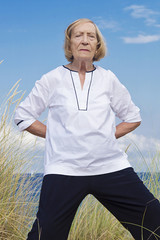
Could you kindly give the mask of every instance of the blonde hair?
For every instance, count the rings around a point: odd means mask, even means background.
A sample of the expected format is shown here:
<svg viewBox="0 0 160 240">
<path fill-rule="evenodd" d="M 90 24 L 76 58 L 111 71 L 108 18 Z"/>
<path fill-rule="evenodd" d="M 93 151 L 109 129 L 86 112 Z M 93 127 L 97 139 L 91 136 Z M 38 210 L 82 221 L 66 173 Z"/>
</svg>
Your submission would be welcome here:
<svg viewBox="0 0 160 240">
<path fill-rule="evenodd" d="M 64 46 L 65 56 L 68 61 L 71 62 L 73 61 L 73 55 L 71 49 L 70 51 L 70 46 L 71 36 L 73 28 L 82 23 L 86 23 L 88 22 L 92 23 L 95 27 L 96 31 L 97 43 L 97 50 L 93 59 L 93 61 L 98 61 L 106 55 L 107 49 L 105 41 L 99 29 L 95 23 L 89 19 L 83 18 L 75 21 L 68 26 L 65 32 L 65 41 Z"/>
</svg>

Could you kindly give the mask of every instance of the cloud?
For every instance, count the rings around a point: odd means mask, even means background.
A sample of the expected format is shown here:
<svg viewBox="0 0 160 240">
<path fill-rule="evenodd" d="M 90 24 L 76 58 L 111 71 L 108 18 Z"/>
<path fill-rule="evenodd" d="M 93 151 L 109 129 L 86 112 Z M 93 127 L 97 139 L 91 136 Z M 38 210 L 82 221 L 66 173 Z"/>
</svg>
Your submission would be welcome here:
<svg viewBox="0 0 160 240">
<path fill-rule="evenodd" d="M 128 144 L 131 144 L 137 147 L 135 148 L 139 148 L 140 151 L 145 152 L 154 152 L 158 151 L 158 148 L 160 151 L 160 139 L 152 138 L 148 138 L 143 135 L 139 135 L 132 133 L 131 133 L 127 135 L 126 136 L 121 138 L 118 140 L 121 145 L 122 148 L 123 146 L 123 148 L 128 146 Z"/>
<path fill-rule="evenodd" d="M 131 133 L 123 137 L 118 140 L 120 148 L 125 151 L 127 148 L 127 153 L 129 161 L 136 171 L 148 171 L 148 169 L 151 171 L 160 171 L 160 139 L 150 138 L 148 138 L 142 135 L 138 135 L 133 133 Z"/>
<path fill-rule="evenodd" d="M 153 42 L 159 41 L 160 39 L 160 35 L 142 35 L 140 34 L 136 37 L 122 37 L 122 38 L 124 42 L 124 43 L 131 44 L 143 44 Z"/>
<path fill-rule="evenodd" d="M 131 133 L 123 137 L 118 140 L 119 147 L 124 151 L 127 149 L 127 153 L 129 161 L 136 171 L 148 171 L 149 168 L 150 170 L 151 171 L 155 171 L 155 167 L 157 172 L 159 170 L 157 166 L 160 166 L 160 139 L 152 138 L 148 138 L 143 135 L 138 135 L 134 133 Z M 37 163 L 34 159 L 35 163 L 32 167 L 32 171 L 37 171 L 43 172 L 43 159 L 45 144 L 45 140 L 41 138 L 38 138 L 26 132 L 25 131 L 22 139 L 21 148 L 24 148 L 33 149 L 33 145 L 35 144 L 35 146 L 34 150 L 37 154 L 37 151 L 41 157 L 38 161 Z M 11 132 L 14 133 L 14 138 L 18 144 L 18 140 L 22 134 L 17 131 L 15 132 Z M 153 161 L 154 158 L 154 163 Z M 156 167 L 153 166 L 155 165 Z"/>
<path fill-rule="evenodd" d="M 152 138 L 148 138 L 143 135 L 138 135 L 134 133 L 131 133 L 119 139 L 118 140 L 119 147 L 124 151 L 127 149 L 127 153 L 129 161 L 136 171 L 145 171 L 149 168 L 152 172 L 155 170 L 154 165 L 156 166 L 156 171 L 160 170 L 160 156 L 160 139 Z M 5 130 L 5 134 L 2 130 L 0 133 L 0 140 L 4 139 L 4 133 L 7 137 L 6 142 L 8 146 L 12 146 L 16 155 L 16 157 L 19 152 L 19 158 L 22 152 L 22 158 L 24 154 L 29 153 L 27 159 L 31 154 L 32 159 L 32 163 L 30 171 L 33 172 L 43 172 L 43 163 L 45 144 L 45 140 L 42 138 L 38 138 L 29 133 L 25 132 L 21 133 L 14 127 L 7 126 Z M 155 163 L 153 165 L 153 158 Z"/>
<path fill-rule="evenodd" d="M 21 133 L 16 129 L 16 127 L 9 123 L 8 125 L 3 124 L 0 132 L 1 154 L 1 155 L 5 155 L 6 152 L 7 156 L 7 159 L 13 161 L 18 161 L 21 165 L 24 168 L 21 170 L 25 171 L 38 172 L 42 172 L 43 170 L 43 160 L 45 145 L 45 140 L 41 138 L 37 138 L 37 137 L 25 131 Z M 20 169 L 18 167 L 15 171 L 16 171 Z"/>
<path fill-rule="evenodd" d="M 112 31 L 116 31 L 120 29 L 118 22 L 111 20 L 106 20 L 101 17 L 94 17 L 93 20 L 100 29 L 111 29 Z"/>
<path fill-rule="evenodd" d="M 131 11 L 131 15 L 132 17 L 137 19 L 139 18 L 143 18 L 145 20 L 145 24 L 148 26 L 160 27 L 160 24 L 157 23 L 156 16 L 160 15 L 160 13 L 147 8 L 145 6 L 141 5 L 132 5 L 123 9 L 126 11 Z"/>
</svg>

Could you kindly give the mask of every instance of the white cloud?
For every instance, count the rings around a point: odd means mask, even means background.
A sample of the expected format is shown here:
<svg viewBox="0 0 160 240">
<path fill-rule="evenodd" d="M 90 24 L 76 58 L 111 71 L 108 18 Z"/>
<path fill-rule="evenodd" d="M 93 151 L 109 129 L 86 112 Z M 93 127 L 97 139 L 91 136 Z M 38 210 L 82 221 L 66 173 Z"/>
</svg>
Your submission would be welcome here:
<svg viewBox="0 0 160 240">
<path fill-rule="evenodd" d="M 131 133 L 123 137 L 118 140 L 120 148 L 124 150 L 128 149 L 127 152 L 129 161 L 136 171 L 147 171 L 148 169 L 151 171 L 160 171 L 160 139 L 150 138 L 148 138 L 142 135 L 138 135 L 133 133 Z"/>
<path fill-rule="evenodd" d="M 148 26 L 151 26 L 160 27 L 160 24 L 157 24 L 156 15 L 157 17 L 160 13 L 156 11 L 154 11 L 145 7 L 146 6 L 140 5 L 132 5 L 123 9 L 126 11 L 131 11 L 131 15 L 132 17 L 137 19 L 139 18 L 143 18 L 145 20 L 145 24 Z"/>
<path fill-rule="evenodd" d="M 142 35 L 140 34 L 136 37 L 122 37 L 123 41 L 128 44 L 134 43 L 135 44 L 141 44 L 153 42 L 158 41 L 160 40 L 160 35 Z"/>
<path fill-rule="evenodd" d="M 141 5 L 132 5 L 130 6 L 125 8 L 124 10 L 132 10 L 131 15 L 135 18 L 148 18 L 155 15 L 159 14 L 159 13 L 152 10 L 146 8 L 145 6 Z"/>
<path fill-rule="evenodd" d="M 150 171 L 155 171 L 155 165 L 156 167 L 156 171 L 160 170 L 160 139 L 148 138 L 142 135 L 138 135 L 133 133 L 131 133 L 119 139 L 118 142 L 121 149 L 125 151 L 128 148 L 127 152 L 129 161 L 136 171 L 146 171 L 149 167 Z M 38 138 L 26 132 L 21 133 L 14 127 L 7 126 L 5 131 L 5 135 L 7 136 L 6 140 L 7 146 L 12 146 L 16 155 L 17 151 L 22 153 L 22 157 L 25 152 L 29 152 L 33 156 L 31 168 L 30 172 L 43 172 L 43 160 L 45 144 L 45 140 L 41 138 Z M 3 131 L 0 131 L 0 140 L 4 138 Z"/>
<path fill-rule="evenodd" d="M 101 17 L 94 17 L 93 20 L 100 29 L 110 29 L 114 31 L 116 31 L 120 29 L 118 22 L 111 20 L 106 20 Z"/>
<path fill-rule="evenodd" d="M 122 147 L 125 147 L 129 145 L 127 144 L 131 144 L 136 146 L 138 146 L 136 147 L 140 149 L 140 151 L 145 152 L 143 151 L 147 152 L 148 151 L 155 152 L 159 150 L 160 152 L 160 139 L 150 138 L 148 138 L 143 135 L 139 135 L 132 133 L 131 133 L 127 135 L 126 136 L 121 138 L 118 140 Z"/>
<path fill-rule="evenodd" d="M 148 138 L 142 135 L 138 135 L 133 133 L 131 133 L 123 137 L 118 140 L 120 148 L 125 151 L 127 149 L 128 158 L 131 164 L 137 172 L 138 171 L 146 171 L 150 168 L 150 171 L 160 171 L 160 159 L 160 139 L 150 138 Z M 41 138 L 37 138 L 29 133 L 25 132 L 23 138 L 22 137 L 23 144 L 22 142 L 21 147 L 24 146 L 24 150 L 26 147 L 31 148 L 32 146 L 32 149 L 36 139 L 35 150 L 35 152 L 39 152 L 40 156 L 41 154 L 41 159 L 40 159 L 38 168 L 42 170 L 43 168 L 43 156 L 44 150 L 45 140 Z M 16 138 L 19 139 L 19 138 L 21 134 L 22 133 L 16 132 Z M 37 161 L 36 161 L 33 167 L 33 169 L 37 169 Z M 15 138 L 15 134 L 14 132 L 14 136 Z"/>
<path fill-rule="evenodd" d="M 44 154 L 45 140 L 41 138 L 38 138 L 31 134 L 25 131 L 21 133 L 17 130 L 15 126 L 12 126 L 12 124 L 8 124 L 3 127 L 2 126 L 0 133 L 0 139 L 2 154 L 6 155 L 5 154 L 6 151 L 7 155 L 7 159 L 13 161 L 18 161 L 21 165 L 22 166 L 24 171 L 42 172 L 43 170 L 43 158 Z M 19 168 L 18 167 L 15 171 L 19 170 Z"/>
</svg>

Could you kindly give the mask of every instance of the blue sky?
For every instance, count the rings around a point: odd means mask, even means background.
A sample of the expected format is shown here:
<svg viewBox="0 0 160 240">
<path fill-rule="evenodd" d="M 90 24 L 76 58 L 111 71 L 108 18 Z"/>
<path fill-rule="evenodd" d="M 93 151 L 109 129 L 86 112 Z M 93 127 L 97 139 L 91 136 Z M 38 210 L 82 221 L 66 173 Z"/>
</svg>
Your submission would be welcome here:
<svg viewBox="0 0 160 240">
<path fill-rule="evenodd" d="M 26 1 L 22 0 L 16 0 L 12 1 L 6 0 L 0 2 L 0 61 L 5 60 L 0 66 L 0 80 L 1 84 L 0 91 L 0 100 L 3 100 L 9 90 L 15 83 L 19 79 L 21 79 L 20 85 L 20 89 L 26 92 L 26 96 L 30 91 L 34 85 L 35 81 L 41 77 L 41 75 L 60 65 L 68 63 L 63 53 L 64 33 L 67 26 L 73 21 L 79 18 L 89 18 L 95 22 L 99 27 L 106 40 L 108 48 L 108 54 L 101 62 L 94 63 L 107 69 L 111 69 L 128 89 L 131 94 L 133 100 L 140 108 L 143 121 L 141 126 L 136 130 L 136 134 L 140 134 L 146 137 L 160 139 L 160 98 L 159 94 L 160 90 L 160 1 L 156 0 L 152 1 L 148 0 L 134 0 L 136 1 L 126 0 L 121 1 L 117 0 L 108 1 L 106 0 L 99 1 L 91 0 L 71 1 L 30 0 Z"/>
</svg>

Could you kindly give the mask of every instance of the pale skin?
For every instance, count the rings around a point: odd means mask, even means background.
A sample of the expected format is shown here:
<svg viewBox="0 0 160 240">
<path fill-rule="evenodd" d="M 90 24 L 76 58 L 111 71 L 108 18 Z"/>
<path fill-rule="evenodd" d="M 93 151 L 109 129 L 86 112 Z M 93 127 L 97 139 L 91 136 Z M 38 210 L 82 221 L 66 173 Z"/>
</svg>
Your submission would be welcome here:
<svg viewBox="0 0 160 240">
<path fill-rule="evenodd" d="M 85 77 L 86 71 L 90 71 L 94 69 L 93 62 L 93 58 L 97 50 L 97 44 L 96 31 L 95 27 L 92 23 L 88 22 L 85 22 L 80 24 L 73 28 L 71 36 L 71 49 L 73 56 L 73 62 L 65 66 L 72 70 L 78 71 L 81 85 L 82 90 L 85 81 Z M 116 138 L 119 138 L 134 130 L 139 126 L 141 122 L 128 123 L 126 122 L 122 122 L 116 126 L 116 130 L 115 135 Z M 25 130 L 35 135 L 40 137 L 45 138 L 46 134 L 46 125 L 45 125 L 41 122 L 37 120 Z"/>
</svg>

